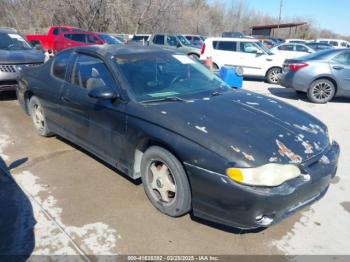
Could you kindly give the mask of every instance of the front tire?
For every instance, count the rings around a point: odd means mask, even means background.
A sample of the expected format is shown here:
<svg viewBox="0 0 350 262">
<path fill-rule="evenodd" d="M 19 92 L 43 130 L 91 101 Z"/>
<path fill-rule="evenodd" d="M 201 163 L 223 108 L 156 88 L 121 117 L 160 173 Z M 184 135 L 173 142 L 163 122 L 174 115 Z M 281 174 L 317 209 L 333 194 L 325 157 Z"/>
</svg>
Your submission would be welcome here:
<svg viewBox="0 0 350 262">
<path fill-rule="evenodd" d="M 174 217 L 182 216 L 191 210 L 191 195 L 189 183 L 186 174 L 182 165 L 176 157 L 168 151 L 158 146 L 153 146 L 147 149 L 142 158 L 141 165 L 141 175 L 145 193 L 153 205 L 161 212 L 169 216 Z"/>
<path fill-rule="evenodd" d="M 38 97 L 32 96 L 29 102 L 29 105 L 30 113 L 32 120 L 33 124 L 38 134 L 42 136 L 47 137 L 52 136 L 53 134 L 49 129 L 47 125 L 44 109 Z"/>
<path fill-rule="evenodd" d="M 282 75 L 282 69 L 278 67 L 274 67 L 274 68 L 269 69 L 266 75 L 266 79 L 268 83 L 273 84 L 279 84 L 281 73 Z"/>
<path fill-rule="evenodd" d="M 321 79 L 314 81 L 310 86 L 307 92 L 307 96 L 310 101 L 314 103 L 324 104 L 332 100 L 335 94 L 336 90 L 334 83 L 329 80 L 325 79 Z"/>
</svg>

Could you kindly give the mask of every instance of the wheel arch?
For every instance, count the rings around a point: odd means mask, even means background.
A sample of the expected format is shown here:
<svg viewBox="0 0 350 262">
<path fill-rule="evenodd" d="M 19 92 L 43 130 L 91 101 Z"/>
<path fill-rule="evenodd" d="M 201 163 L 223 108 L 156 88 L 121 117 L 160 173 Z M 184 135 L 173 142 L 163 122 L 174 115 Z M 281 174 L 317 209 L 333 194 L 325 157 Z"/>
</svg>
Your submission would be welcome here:
<svg viewBox="0 0 350 262">
<path fill-rule="evenodd" d="M 34 96 L 34 93 L 32 91 L 28 90 L 26 92 L 25 90 L 24 97 L 24 103 L 25 111 L 29 116 L 30 114 L 29 102 L 31 98 L 32 97 Z"/>
<path fill-rule="evenodd" d="M 181 158 L 176 152 L 176 151 L 172 146 L 165 142 L 155 138 L 151 137 L 145 137 L 147 138 L 142 138 L 137 144 L 134 150 L 134 157 L 133 162 L 132 175 L 133 179 L 137 179 L 141 177 L 141 165 L 142 157 L 145 151 L 149 148 L 153 146 L 157 146 L 162 148 L 168 151 L 176 157 L 183 166 L 183 163 L 183 162 Z"/>
</svg>

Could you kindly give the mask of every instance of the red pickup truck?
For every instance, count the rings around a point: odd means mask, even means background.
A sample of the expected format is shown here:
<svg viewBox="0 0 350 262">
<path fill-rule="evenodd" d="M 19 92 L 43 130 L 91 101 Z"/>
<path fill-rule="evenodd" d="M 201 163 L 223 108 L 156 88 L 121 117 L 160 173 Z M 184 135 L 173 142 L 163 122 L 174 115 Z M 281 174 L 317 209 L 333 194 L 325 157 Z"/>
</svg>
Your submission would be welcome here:
<svg viewBox="0 0 350 262">
<path fill-rule="evenodd" d="M 110 45 L 120 45 L 124 43 L 112 36 L 106 33 L 101 33 L 89 32 L 85 31 L 83 32 L 65 32 L 60 34 L 56 39 L 53 45 L 53 50 L 55 53 L 67 48 L 79 46 L 97 45 L 101 45 L 105 44 Z"/>
<path fill-rule="evenodd" d="M 47 34 L 48 35 L 27 35 L 26 37 L 28 42 L 33 46 L 40 44 L 42 47 L 44 51 L 55 51 L 54 48 L 54 44 L 58 36 L 63 32 L 80 32 L 85 30 L 82 30 L 82 29 L 70 26 L 51 26 L 49 30 Z"/>
</svg>

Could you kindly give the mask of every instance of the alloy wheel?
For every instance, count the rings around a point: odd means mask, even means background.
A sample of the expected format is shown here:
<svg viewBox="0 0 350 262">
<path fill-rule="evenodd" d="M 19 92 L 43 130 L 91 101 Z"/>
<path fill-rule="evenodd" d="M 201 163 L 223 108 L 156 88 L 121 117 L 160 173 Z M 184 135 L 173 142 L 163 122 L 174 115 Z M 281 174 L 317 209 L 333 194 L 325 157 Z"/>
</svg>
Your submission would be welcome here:
<svg viewBox="0 0 350 262">
<path fill-rule="evenodd" d="M 332 94 L 333 92 L 333 88 L 328 84 L 330 83 L 325 82 L 321 82 L 314 86 L 314 87 L 312 91 L 312 94 L 316 100 L 323 102 L 323 101 L 327 101 Z"/>
<path fill-rule="evenodd" d="M 282 72 L 281 69 L 277 68 L 273 69 L 272 69 L 269 75 L 269 78 L 270 82 L 277 84 L 279 82 L 280 78 Z"/>
</svg>

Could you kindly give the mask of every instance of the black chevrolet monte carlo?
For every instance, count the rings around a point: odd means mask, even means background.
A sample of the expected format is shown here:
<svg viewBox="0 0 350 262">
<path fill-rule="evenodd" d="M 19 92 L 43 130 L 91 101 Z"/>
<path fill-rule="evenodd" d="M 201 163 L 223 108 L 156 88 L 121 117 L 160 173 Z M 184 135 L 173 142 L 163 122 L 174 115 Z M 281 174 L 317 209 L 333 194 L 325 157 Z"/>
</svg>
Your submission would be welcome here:
<svg viewBox="0 0 350 262">
<path fill-rule="evenodd" d="M 167 50 L 147 47 L 125 47 L 92 46 L 70 49 L 62 52 L 39 68 L 25 68 L 20 71 L 18 93 L 19 102 L 27 114 L 29 114 L 38 133 L 43 136 L 58 135 L 80 146 L 134 179 L 141 177 L 145 191 L 151 203 L 164 214 L 175 217 L 191 212 L 197 217 L 238 228 L 247 229 L 267 227 L 280 221 L 324 196 L 337 169 L 339 150 L 338 144 L 330 138 L 327 127 L 316 118 L 283 102 L 250 92 L 232 89 L 202 65 L 184 55 Z"/>
</svg>

